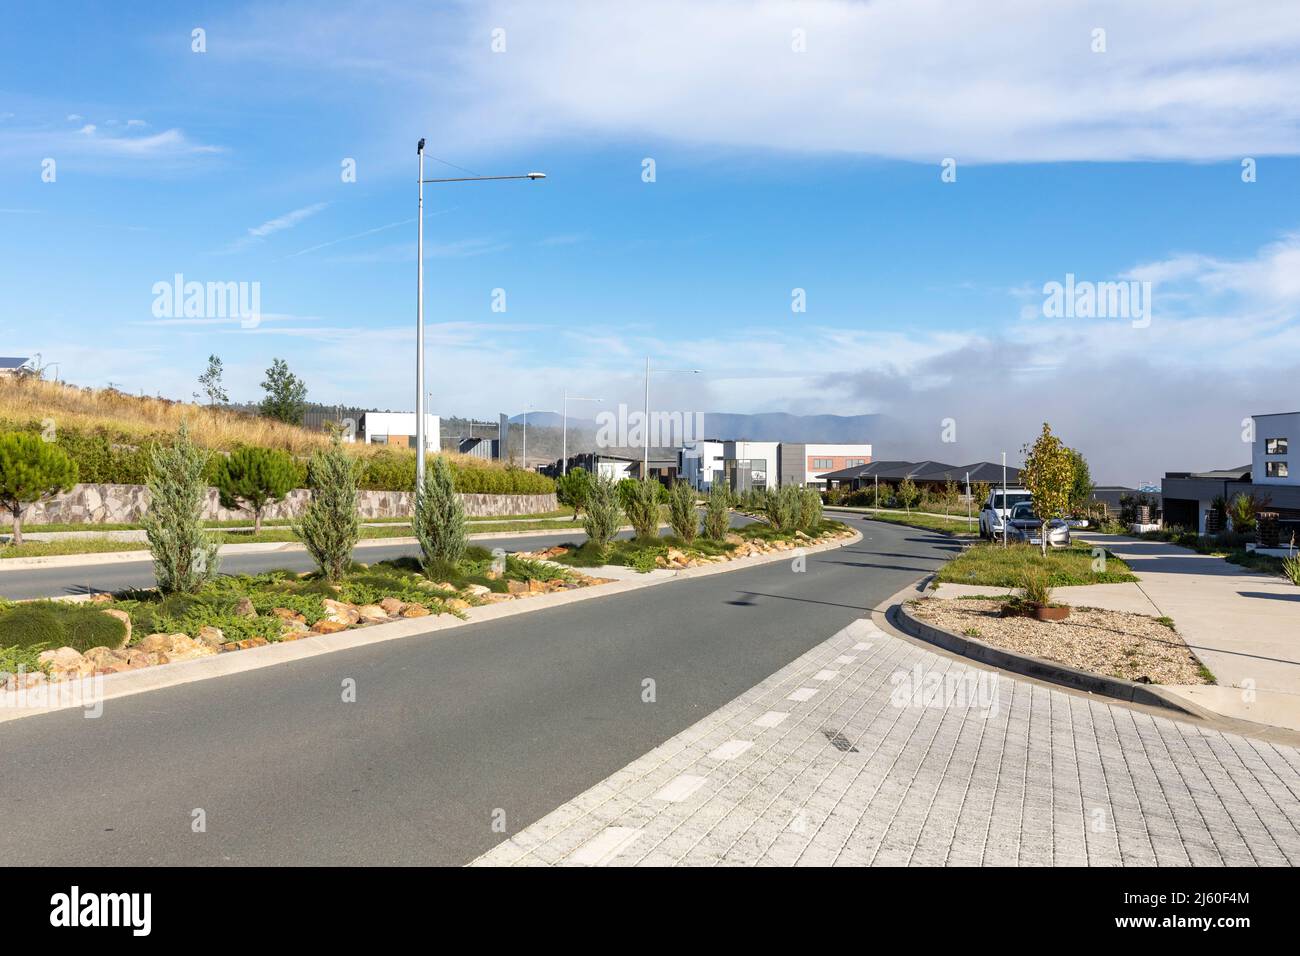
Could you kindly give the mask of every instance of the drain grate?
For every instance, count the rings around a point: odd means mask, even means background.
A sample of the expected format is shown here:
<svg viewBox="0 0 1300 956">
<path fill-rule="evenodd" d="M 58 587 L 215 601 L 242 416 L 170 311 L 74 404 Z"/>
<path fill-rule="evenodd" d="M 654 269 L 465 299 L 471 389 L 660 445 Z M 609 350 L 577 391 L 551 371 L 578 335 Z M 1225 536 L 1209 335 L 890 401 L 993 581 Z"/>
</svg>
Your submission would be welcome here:
<svg viewBox="0 0 1300 956">
<path fill-rule="evenodd" d="M 857 748 L 852 745 L 851 741 L 847 738 L 838 730 L 827 728 L 823 728 L 822 732 L 829 742 L 838 750 L 842 752 L 853 753 L 859 752 Z"/>
</svg>

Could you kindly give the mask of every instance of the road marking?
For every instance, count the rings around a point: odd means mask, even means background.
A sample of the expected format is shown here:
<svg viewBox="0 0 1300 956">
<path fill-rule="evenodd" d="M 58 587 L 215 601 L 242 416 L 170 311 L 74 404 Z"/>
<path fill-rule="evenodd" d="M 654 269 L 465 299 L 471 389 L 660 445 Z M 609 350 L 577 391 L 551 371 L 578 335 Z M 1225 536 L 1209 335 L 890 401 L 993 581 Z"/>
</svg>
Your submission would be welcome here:
<svg viewBox="0 0 1300 956">
<path fill-rule="evenodd" d="M 813 676 L 813 680 L 823 681 L 827 681 L 832 679 L 839 675 L 840 671 L 828 670 L 822 670 Z"/>
<path fill-rule="evenodd" d="M 789 712 L 768 711 L 754 721 L 752 725 L 764 728 L 773 728 L 777 726 L 789 716 Z"/>
<path fill-rule="evenodd" d="M 591 866 L 605 865 L 633 843 L 641 835 L 641 828 L 629 827 L 608 827 L 599 834 L 577 848 L 569 858 L 574 863 Z"/>
<path fill-rule="evenodd" d="M 731 760 L 741 755 L 753 746 L 752 741 L 734 739 L 724 743 L 708 754 L 709 758 L 721 760 Z"/>
<path fill-rule="evenodd" d="M 786 699 L 797 702 L 805 702 L 812 698 L 819 691 L 814 688 L 803 687 L 790 694 Z"/>
<path fill-rule="evenodd" d="M 852 664 L 856 662 L 856 657 L 847 655 L 841 655 L 835 659 L 836 664 L 847 665 Z"/>
<path fill-rule="evenodd" d="M 683 802 L 696 792 L 706 781 L 705 777 L 689 774 L 682 774 L 675 778 L 658 792 L 654 794 L 652 798 L 670 802 Z"/>
</svg>

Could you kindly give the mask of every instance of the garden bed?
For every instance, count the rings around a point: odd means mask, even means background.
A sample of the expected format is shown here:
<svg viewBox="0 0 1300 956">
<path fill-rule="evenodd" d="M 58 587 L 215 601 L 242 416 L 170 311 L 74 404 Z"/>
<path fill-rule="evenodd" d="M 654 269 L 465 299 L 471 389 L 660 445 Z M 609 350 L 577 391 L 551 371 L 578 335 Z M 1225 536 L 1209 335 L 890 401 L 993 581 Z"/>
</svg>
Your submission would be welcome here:
<svg viewBox="0 0 1300 956">
<path fill-rule="evenodd" d="M 606 583 L 606 579 L 520 556 L 507 556 L 503 567 L 483 548 L 470 548 L 462 561 L 423 573 L 417 560 L 406 558 L 371 565 L 356 564 L 335 586 L 315 574 L 280 571 L 217 578 L 191 594 L 162 595 L 153 590 L 96 595 L 88 602 L 40 601 L 0 605 L 0 672 L 10 675 L 0 689 L 15 689 L 41 682 L 104 675 L 404 619 L 441 614 L 463 617 L 469 608 Z"/>
<path fill-rule="evenodd" d="M 1140 683 L 1185 685 L 1214 683 L 1213 675 L 1199 661 L 1174 628 L 1171 621 L 1131 613 L 1074 606 L 1067 620 L 1049 623 L 1018 615 L 1003 616 L 1004 598 L 966 598 L 952 599 L 924 598 L 908 605 L 915 617 L 932 626 L 1015 653 L 1043 659 L 1102 675 Z"/>
<path fill-rule="evenodd" d="M 1067 548 L 1053 549 L 1044 558 L 1039 547 L 1026 544 L 1014 544 L 1004 547 L 997 542 L 974 544 L 941 568 L 935 576 L 934 583 L 970 584 L 991 587 L 1020 587 L 1027 572 L 1038 570 L 1046 573 L 1048 587 L 1059 587 L 1109 583 L 1130 583 L 1138 580 L 1125 562 L 1107 552 L 1104 570 L 1093 570 L 1094 557 L 1091 545 L 1074 544 Z"/>
<path fill-rule="evenodd" d="M 780 552 L 852 536 L 854 531 L 839 521 L 822 521 L 811 535 L 801 531 L 776 532 L 767 524 L 755 523 L 730 532 L 720 541 L 698 538 L 688 545 L 680 537 L 672 536 L 613 540 L 603 551 L 591 544 L 568 544 L 525 554 L 530 557 L 558 562 L 571 567 L 596 568 L 603 566 L 624 566 L 640 572 L 647 572 L 659 569 L 681 569 L 729 561 L 745 557 Z"/>
</svg>

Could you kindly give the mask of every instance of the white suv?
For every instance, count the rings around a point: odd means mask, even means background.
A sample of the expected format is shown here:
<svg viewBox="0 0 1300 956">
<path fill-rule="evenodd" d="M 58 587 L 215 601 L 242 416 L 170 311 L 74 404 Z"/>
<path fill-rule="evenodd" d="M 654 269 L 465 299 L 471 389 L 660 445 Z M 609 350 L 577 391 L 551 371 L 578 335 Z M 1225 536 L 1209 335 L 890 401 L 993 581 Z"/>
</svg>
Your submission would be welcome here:
<svg viewBox="0 0 1300 956">
<path fill-rule="evenodd" d="M 1021 502 L 1032 502 L 1032 495 L 1027 489 L 1019 487 L 1010 487 L 1006 489 L 1005 496 L 1001 487 L 992 489 L 980 512 L 980 525 L 979 529 L 981 538 L 998 538 L 1003 534 L 1004 523 L 1011 509 Z"/>
</svg>

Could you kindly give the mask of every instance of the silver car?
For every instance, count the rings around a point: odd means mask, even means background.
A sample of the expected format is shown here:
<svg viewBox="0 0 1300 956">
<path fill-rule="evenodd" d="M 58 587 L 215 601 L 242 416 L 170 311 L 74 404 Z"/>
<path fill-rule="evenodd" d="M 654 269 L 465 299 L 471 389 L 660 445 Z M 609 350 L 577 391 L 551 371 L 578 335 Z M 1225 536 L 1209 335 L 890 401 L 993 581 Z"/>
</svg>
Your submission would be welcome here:
<svg viewBox="0 0 1300 956">
<path fill-rule="evenodd" d="M 1022 502 L 1013 506 L 1008 522 L 1008 536 L 1009 540 L 1036 545 L 1041 545 L 1040 531 L 1042 522 L 1033 511 L 1032 502 Z M 1071 542 L 1070 526 L 1064 519 L 1056 518 L 1047 521 L 1047 542 L 1050 547 L 1059 548 L 1069 547 Z"/>
</svg>

